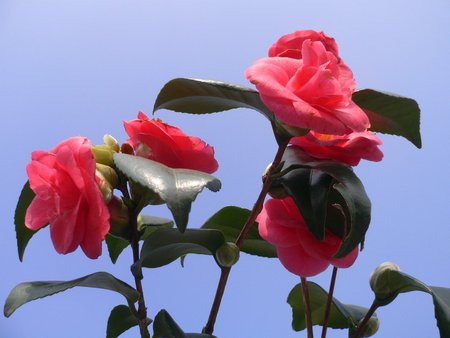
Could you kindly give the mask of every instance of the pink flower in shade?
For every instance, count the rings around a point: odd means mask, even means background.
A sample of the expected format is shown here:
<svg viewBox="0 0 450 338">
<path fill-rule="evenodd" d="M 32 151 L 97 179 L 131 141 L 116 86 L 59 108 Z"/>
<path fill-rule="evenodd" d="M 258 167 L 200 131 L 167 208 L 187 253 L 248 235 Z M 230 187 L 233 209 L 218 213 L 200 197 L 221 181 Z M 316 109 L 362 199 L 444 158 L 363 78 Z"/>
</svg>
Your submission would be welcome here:
<svg viewBox="0 0 450 338">
<path fill-rule="evenodd" d="M 270 57 L 261 59 L 246 70 L 245 75 L 256 87 L 262 100 L 281 122 L 300 128 L 309 129 L 325 134 L 341 135 L 353 132 L 362 132 L 370 127 L 369 119 L 362 109 L 351 100 L 356 84 L 351 70 L 331 51 L 327 51 L 327 46 L 323 42 L 307 39 L 302 42 L 301 53 L 301 59 L 286 57 Z"/>
<path fill-rule="evenodd" d="M 312 30 L 299 30 L 292 33 L 284 35 L 273 44 L 270 48 L 268 53 L 269 57 L 288 57 L 296 59 L 302 59 L 302 50 L 303 42 L 307 40 L 316 41 L 321 42 L 324 46 L 327 51 L 332 53 L 338 58 L 338 47 L 336 43 L 334 38 L 328 36 L 323 32 L 319 32 Z"/>
<path fill-rule="evenodd" d="M 172 168 L 180 168 L 197 170 L 211 174 L 218 169 L 218 164 L 214 157 L 214 148 L 203 141 L 199 138 L 186 135 L 183 131 L 178 128 L 165 123 L 158 119 L 150 119 L 143 113 L 139 111 L 138 119 L 130 121 L 124 123 L 125 129 L 130 138 L 128 142 L 134 149 L 137 155 L 156 161 Z"/>
<path fill-rule="evenodd" d="M 323 241 L 317 240 L 309 231 L 295 203 L 291 197 L 287 197 L 283 199 L 271 199 L 266 202 L 263 209 L 256 220 L 259 222 L 259 234 L 266 240 L 276 246 L 278 257 L 287 270 L 297 275 L 304 277 L 314 276 L 325 270 L 331 264 L 336 267 L 343 268 L 351 267 L 358 255 L 358 248 L 356 248 L 349 254 L 342 258 L 333 258 L 342 243 L 342 239 L 325 229 L 325 237 Z"/>
<path fill-rule="evenodd" d="M 27 166 L 27 170 L 30 186 L 36 195 L 26 211 L 25 225 L 30 229 L 36 231 L 50 223 L 50 232 L 52 241 L 57 252 L 64 254 L 72 252 L 79 246 L 90 259 L 98 258 L 102 252 L 102 242 L 110 229 L 108 208 L 99 187 L 100 180 L 96 175 L 96 163 L 92 154 L 90 141 L 83 137 L 73 137 L 62 142 L 49 152 L 39 150 L 32 153 L 32 160 Z"/>
<path fill-rule="evenodd" d="M 318 159 L 333 160 L 353 166 L 358 165 L 361 159 L 373 161 L 381 161 L 384 155 L 378 147 L 382 142 L 375 134 L 369 131 L 361 132 L 356 132 L 340 136 L 321 134 L 311 131 L 307 135 L 300 137 L 291 138 L 290 144 L 300 148 L 306 153 L 311 156 Z"/>
</svg>

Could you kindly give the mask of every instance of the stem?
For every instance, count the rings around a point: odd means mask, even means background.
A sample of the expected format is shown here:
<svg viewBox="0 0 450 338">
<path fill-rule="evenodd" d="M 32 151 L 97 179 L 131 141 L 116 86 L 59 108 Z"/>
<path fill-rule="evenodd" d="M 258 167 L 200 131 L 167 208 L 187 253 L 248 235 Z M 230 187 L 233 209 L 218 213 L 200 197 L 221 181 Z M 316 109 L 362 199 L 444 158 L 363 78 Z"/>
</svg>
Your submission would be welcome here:
<svg viewBox="0 0 450 338">
<path fill-rule="evenodd" d="M 313 328 L 311 315 L 311 311 L 309 298 L 309 294 L 307 285 L 307 281 L 305 277 L 301 277 L 301 282 L 303 298 L 303 303 L 305 310 L 305 318 L 307 330 L 307 337 L 309 338 L 313 338 Z"/>
<path fill-rule="evenodd" d="M 272 163 L 267 173 L 264 177 L 261 191 L 248 218 L 235 242 L 236 245 L 240 248 L 242 247 L 243 243 L 256 219 L 256 218 L 261 211 L 263 206 L 264 200 L 269 190 L 273 180 L 272 176 L 275 170 L 279 165 L 289 141 L 286 141 L 278 145 L 279 147 Z M 227 282 L 231 270 L 231 266 L 227 268 L 222 268 L 220 278 L 207 323 L 203 330 L 204 333 L 212 335 L 215 323 Z"/>
<path fill-rule="evenodd" d="M 353 338 L 357 338 L 361 337 L 364 332 L 364 328 L 365 329 L 367 324 L 374 313 L 378 307 L 378 304 L 374 301 L 366 314 L 364 318 L 360 323 L 360 325 L 358 325 L 356 332 L 350 337 Z"/>
<path fill-rule="evenodd" d="M 332 277 L 331 277 L 329 290 L 326 307 L 325 311 L 323 324 L 322 329 L 322 333 L 321 338 L 325 338 L 326 336 L 329 321 L 333 296 L 336 279 L 338 268 L 334 267 L 333 268 Z"/>
<path fill-rule="evenodd" d="M 220 306 L 221 302 L 225 289 L 225 288 L 231 268 L 231 267 L 221 268 L 221 274 L 217 288 L 214 300 L 211 308 L 209 317 L 206 325 L 203 330 L 203 333 L 209 334 L 213 333 L 215 323 Z"/>
<path fill-rule="evenodd" d="M 136 289 L 139 295 L 138 302 L 138 317 L 140 332 L 142 338 L 151 338 L 147 327 L 147 309 L 145 303 L 144 294 L 142 285 L 141 281 L 143 277 L 141 267 L 138 272 L 133 274 L 135 281 Z M 131 244 L 133 255 L 133 263 L 139 262 L 139 235 L 137 225 L 137 218 L 138 214 L 135 209 L 129 209 L 129 217 L 130 225 L 132 230 L 131 239 Z"/>
</svg>

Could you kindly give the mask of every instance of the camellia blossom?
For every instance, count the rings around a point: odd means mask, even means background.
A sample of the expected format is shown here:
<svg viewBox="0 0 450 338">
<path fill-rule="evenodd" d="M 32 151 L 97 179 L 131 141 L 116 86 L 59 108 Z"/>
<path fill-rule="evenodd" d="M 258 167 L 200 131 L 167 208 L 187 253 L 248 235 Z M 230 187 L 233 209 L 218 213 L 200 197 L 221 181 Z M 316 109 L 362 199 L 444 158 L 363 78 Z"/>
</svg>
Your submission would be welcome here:
<svg viewBox="0 0 450 338">
<path fill-rule="evenodd" d="M 79 246 L 90 259 L 98 258 L 102 252 L 102 242 L 110 229 L 109 218 L 109 211 L 99 186 L 100 180 L 96 175 L 96 164 L 91 150 L 92 146 L 89 140 L 83 137 L 73 137 L 62 142 L 49 152 L 39 150 L 32 153 L 32 160 L 27 166 L 27 170 L 30 186 L 36 195 L 26 211 L 25 224 L 29 229 L 36 231 L 50 223 L 50 232 L 52 241 L 57 252 L 64 254 L 72 252 Z"/>
<path fill-rule="evenodd" d="M 300 148 L 306 153 L 311 156 L 318 159 L 333 160 L 353 166 L 358 165 L 361 159 L 373 161 L 381 161 L 384 155 L 378 147 L 382 142 L 375 134 L 369 131 L 361 132 L 356 132 L 344 135 L 331 135 L 321 134 L 311 131 L 305 136 L 291 138 L 290 144 Z"/>
<path fill-rule="evenodd" d="M 337 50 L 331 42 L 327 43 L 307 39 L 302 42 L 301 50 L 295 53 L 299 58 L 280 56 L 263 58 L 247 69 L 245 75 L 256 87 L 262 100 L 281 122 L 300 128 L 309 129 L 325 134 L 341 135 L 353 132 L 363 132 L 370 127 L 369 119 L 362 109 L 352 101 L 352 95 L 356 88 L 356 84 L 352 72 L 336 54 Z M 290 48 L 280 55 L 292 55 Z"/>
<path fill-rule="evenodd" d="M 214 156 L 214 148 L 203 141 L 199 138 L 186 135 L 183 131 L 158 119 L 149 119 L 143 112 L 139 112 L 138 119 L 130 121 L 124 123 L 125 129 L 130 138 L 128 142 L 135 150 L 136 155 L 144 157 L 158 162 L 172 168 L 180 168 L 197 170 L 211 174 L 218 169 L 218 164 Z"/>
<path fill-rule="evenodd" d="M 318 41 L 322 43 L 327 51 L 332 52 L 338 58 L 338 47 L 336 43 L 334 38 L 328 36 L 323 32 L 319 32 L 312 30 L 299 30 L 292 33 L 284 35 L 271 46 L 268 53 L 269 57 L 288 57 L 298 59 L 302 59 L 302 50 L 303 42 L 307 40 Z"/>
<path fill-rule="evenodd" d="M 259 234 L 267 241 L 276 246 L 278 257 L 287 270 L 297 275 L 304 277 L 314 276 L 325 270 L 331 264 L 336 267 L 343 268 L 351 267 L 358 255 L 358 248 L 356 248 L 346 256 L 342 258 L 334 258 L 343 240 L 325 229 L 325 237 L 323 241 L 317 240 L 309 231 L 294 201 L 290 196 L 283 199 L 271 199 L 267 201 L 257 219 L 259 223 Z"/>
</svg>

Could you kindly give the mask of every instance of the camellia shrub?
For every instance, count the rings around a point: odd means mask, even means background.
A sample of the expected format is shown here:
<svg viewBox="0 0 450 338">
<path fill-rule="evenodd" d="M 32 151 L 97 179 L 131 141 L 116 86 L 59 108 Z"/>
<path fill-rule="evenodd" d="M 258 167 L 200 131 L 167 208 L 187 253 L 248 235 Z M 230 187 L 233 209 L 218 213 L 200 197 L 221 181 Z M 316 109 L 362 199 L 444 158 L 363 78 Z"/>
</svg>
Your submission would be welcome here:
<svg viewBox="0 0 450 338">
<path fill-rule="evenodd" d="M 107 325 L 107 338 L 117 337 L 136 326 L 142 337 L 213 337 L 214 327 L 229 276 L 241 253 L 277 258 L 289 272 L 300 277 L 301 282 L 291 290 L 287 300 L 293 312 L 292 328 L 297 331 L 306 330 L 308 338 L 313 336 L 313 325 L 322 325 L 322 338 L 333 329 L 346 329 L 350 338 L 367 337 L 376 334 L 379 325 L 376 310 L 391 303 L 400 292 L 423 291 L 432 296 L 440 337 L 450 337 L 450 289 L 430 286 L 402 272 L 395 263 L 382 263 L 369 278 L 375 299 L 369 308 L 341 303 L 333 296 L 338 269 L 351 267 L 362 251 L 371 216 L 371 202 L 353 169 L 361 160 L 382 161 L 380 133 L 401 136 L 417 147 L 421 147 L 419 107 L 414 100 L 369 89 L 357 90 L 353 73 L 340 56 L 336 41 L 324 33 L 311 30 L 300 30 L 282 37 L 269 48 L 268 56 L 258 60 L 244 72 L 256 89 L 217 81 L 183 78 L 172 79 L 161 90 L 154 104 L 154 112 L 163 109 L 192 114 L 207 114 L 241 108 L 255 109 L 270 123 L 278 148 L 272 162 L 263 174 L 263 185 L 252 210 L 227 205 L 214 214 L 201 228 L 188 228 L 188 219 L 192 203 L 205 188 L 215 192 L 220 190 L 221 182 L 213 175 L 219 165 L 214 156 L 214 148 L 198 137 L 186 135 L 181 129 L 139 112 L 137 118 L 123 123 L 127 138 L 120 142 L 110 135 L 104 135 L 104 144 L 94 145 L 86 137 L 70 137 L 49 150 L 35 150 L 26 168 L 28 179 L 23 188 L 15 212 L 18 252 L 21 261 L 28 242 L 36 232 L 48 228 L 55 250 L 61 254 L 68 254 L 80 248 L 90 260 L 100 257 L 104 240 L 113 264 L 127 248 L 132 249 L 133 261 L 131 268 L 132 286 L 106 272 L 98 272 L 69 281 L 40 281 L 21 283 L 13 289 L 6 300 L 3 313 L 8 317 L 25 303 L 79 286 L 106 289 L 122 294 L 126 303 L 112 309 Z M 189 254 L 209 254 L 222 270 L 209 316 L 199 333 L 185 333 L 164 308 L 153 318 L 148 318 L 143 282 L 145 268 L 158 268 Z M 325 271 L 331 265 L 334 269 L 328 291 L 307 279 Z M 147 205 L 166 204 L 174 219 L 167 219 L 145 214 Z"/>
</svg>

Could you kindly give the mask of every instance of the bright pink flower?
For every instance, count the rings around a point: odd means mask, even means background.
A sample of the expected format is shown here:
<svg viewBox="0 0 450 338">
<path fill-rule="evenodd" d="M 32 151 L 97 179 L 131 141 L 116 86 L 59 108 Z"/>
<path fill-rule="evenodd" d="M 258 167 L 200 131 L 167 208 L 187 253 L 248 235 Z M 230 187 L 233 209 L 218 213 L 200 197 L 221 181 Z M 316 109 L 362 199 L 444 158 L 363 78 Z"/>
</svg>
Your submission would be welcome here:
<svg viewBox="0 0 450 338">
<path fill-rule="evenodd" d="M 180 168 L 191 169 L 211 173 L 215 172 L 218 168 L 218 164 L 214 157 L 214 149 L 199 138 L 186 135 L 183 131 L 158 119 L 150 119 L 143 113 L 139 111 L 138 119 L 124 123 L 125 128 L 130 138 L 128 142 L 134 149 L 137 155 L 159 162 L 172 168 Z"/>
<path fill-rule="evenodd" d="M 276 246 L 278 257 L 283 265 L 291 272 L 297 275 L 304 277 L 314 276 L 325 270 L 330 264 L 340 268 L 346 268 L 352 266 L 358 255 L 358 248 L 356 248 L 349 254 L 342 258 L 333 258 L 342 242 L 342 239 L 326 230 L 324 241 L 317 240 L 309 231 L 295 203 L 291 197 L 281 199 L 271 199 L 266 202 L 262 211 L 259 215 L 257 219 L 259 223 L 259 233 L 264 239 Z"/>
<path fill-rule="evenodd" d="M 268 53 L 269 57 L 288 57 L 298 59 L 302 59 L 302 50 L 303 42 L 307 40 L 316 41 L 321 42 L 324 46 L 326 50 L 333 53 L 338 58 L 338 47 L 336 43 L 334 38 L 328 36 L 323 32 L 319 32 L 312 30 L 299 30 L 292 33 L 284 35 L 273 44 L 270 48 Z"/>
<path fill-rule="evenodd" d="M 36 151 L 32 153 L 32 160 L 27 166 L 27 172 L 31 188 L 36 195 L 26 212 L 25 224 L 29 228 L 36 231 L 50 223 L 50 234 L 55 248 L 58 253 L 66 254 L 72 252 L 79 246 L 89 258 L 96 258 L 100 256 L 102 251 L 102 242 L 109 230 L 109 212 L 99 187 L 99 180 L 96 175 L 96 163 L 92 154 L 90 141 L 82 137 L 73 137 L 62 142 L 49 152 L 43 151 Z"/>
<path fill-rule="evenodd" d="M 270 57 L 261 59 L 246 70 L 245 75 L 256 87 L 259 92 L 261 99 L 280 121 L 299 128 L 310 129 L 323 134 L 343 135 L 354 131 L 361 132 L 369 128 L 370 122 L 363 110 L 352 101 L 352 97 L 356 84 L 351 70 L 332 52 L 327 50 L 327 46 L 320 41 L 313 41 L 308 39 L 303 42 L 301 50 L 301 59 L 286 57 Z"/>
<path fill-rule="evenodd" d="M 307 135 L 300 137 L 291 138 L 290 143 L 294 146 L 301 148 L 304 152 L 313 157 L 319 159 L 333 160 L 353 166 L 357 166 L 361 159 L 373 161 L 381 161 L 384 155 L 378 147 L 382 142 L 375 134 L 369 131 L 361 132 L 356 132 L 340 136 L 321 134 L 311 131 Z"/>
</svg>

